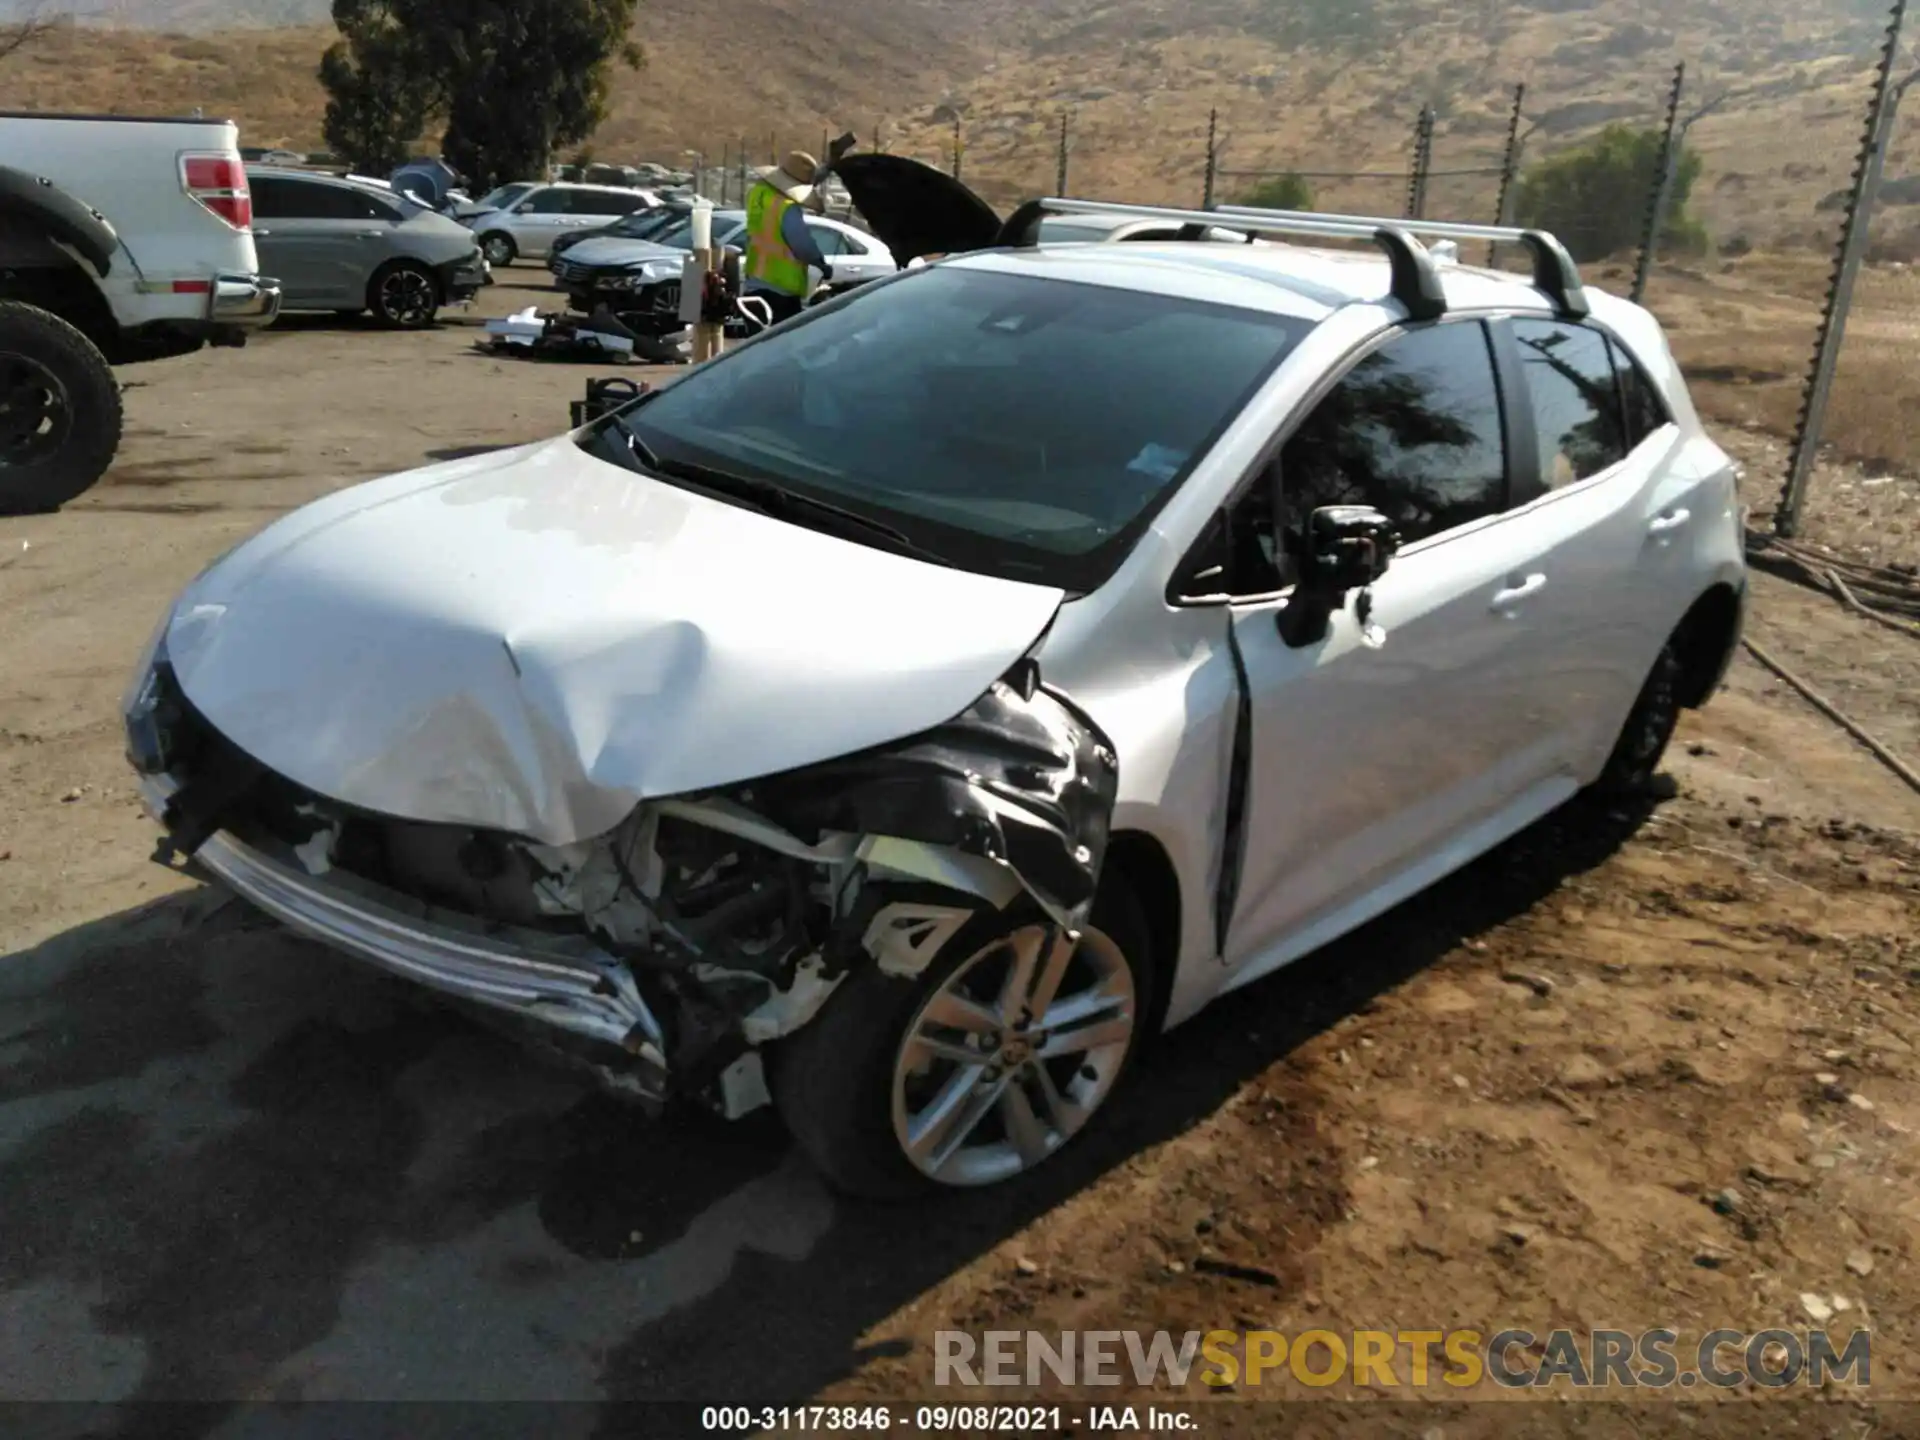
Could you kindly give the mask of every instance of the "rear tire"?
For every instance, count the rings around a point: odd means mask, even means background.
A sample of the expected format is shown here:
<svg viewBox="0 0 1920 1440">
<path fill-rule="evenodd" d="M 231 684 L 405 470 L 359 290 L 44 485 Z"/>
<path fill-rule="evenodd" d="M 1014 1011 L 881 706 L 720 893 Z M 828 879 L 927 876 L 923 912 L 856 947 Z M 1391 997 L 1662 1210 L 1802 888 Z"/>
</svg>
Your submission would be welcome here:
<svg viewBox="0 0 1920 1440">
<path fill-rule="evenodd" d="M 402 260 L 385 265 L 373 277 L 368 288 L 368 307 L 382 324 L 397 329 L 423 329 L 433 324 L 441 301 L 438 279 L 431 271 L 415 262 Z"/>
<path fill-rule="evenodd" d="M 480 244 L 484 257 L 492 267 L 497 268 L 512 264 L 518 256 L 517 245 L 511 236 L 503 232 L 490 232 L 480 238 Z"/>
<path fill-rule="evenodd" d="M 0 514 L 49 513 L 91 488 L 106 473 L 118 449 L 124 424 L 119 384 L 101 351 L 76 328 L 49 312 L 19 302 L 0 302 Z"/>
<path fill-rule="evenodd" d="M 1129 994 L 1130 1031 L 1123 1042 L 1106 1041 L 1079 1057 L 1069 1045 L 1062 1060 L 1050 1061 L 1055 1101 L 1065 1096 L 1070 1105 L 1051 1107 L 1029 1100 L 1027 1108 L 1047 1130 L 1044 1147 L 1030 1161 L 999 1121 L 1000 1105 L 987 1109 L 983 1146 L 959 1149 L 984 1158 L 972 1167 L 937 1176 L 909 1156 L 900 1131 L 900 1069 L 912 1038 L 922 1032 L 928 1006 L 996 949 L 1037 926 L 1050 934 L 1053 927 L 1034 906 L 1017 904 L 1004 913 L 984 908 L 949 940 L 918 978 L 890 976 L 864 959 L 812 1023 L 780 1043 L 770 1054 L 769 1075 L 775 1104 L 799 1146 L 835 1189 L 857 1197 L 897 1201 L 948 1189 L 1008 1183 L 1028 1176 L 1093 1124 L 1128 1072 L 1146 1037 L 1154 985 L 1150 933 L 1136 897 L 1116 883 L 1104 886 L 1065 980 L 1060 982 L 1055 1036 L 1072 1034 L 1064 1015 L 1085 996 Z M 999 1146 L 1021 1152 L 1019 1160 L 1003 1153 L 998 1168 L 989 1154 L 997 1129 Z M 928 1076 L 929 1088 L 943 1092 L 957 1067 Z M 1106 981 L 1087 989 L 1082 983 L 1105 967 Z M 938 1106 L 931 1100 L 911 1116 L 918 1123 Z M 1077 1112 L 1071 1125 L 1051 1123 L 1070 1108 Z M 1044 1046 L 1048 1011 L 1034 1021 Z M 1029 1075 L 1027 1067 L 1008 1065 L 1005 1074 Z M 978 1127 L 961 1139 L 981 1137 Z"/>
<path fill-rule="evenodd" d="M 1685 668 L 1673 642 L 1664 645 L 1626 720 L 1604 770 L 1592 788 L 1600 794 L 1616 797 L 1646 796 L 1653 792 L 1655 779 L 1677 726 L 1682 705 L 1680 698 Z"/>
</svg>

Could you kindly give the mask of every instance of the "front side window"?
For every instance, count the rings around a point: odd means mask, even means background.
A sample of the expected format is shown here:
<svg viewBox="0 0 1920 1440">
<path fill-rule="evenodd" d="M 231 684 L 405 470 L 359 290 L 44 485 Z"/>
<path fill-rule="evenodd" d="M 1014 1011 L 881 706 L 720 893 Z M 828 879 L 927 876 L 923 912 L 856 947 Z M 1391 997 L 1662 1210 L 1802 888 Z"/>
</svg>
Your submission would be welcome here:
<svg viewBox="0 0 1920 1440">
<path fill-rule="evenodd" d="M 248 181 L 256 219 L 271 219 L 292 218 L 296 212 L 294 208 L 295 197 L 289 193 L 299 184 L 276 177 L 249 175 Z"/>
<path fill-rule="evenodd" d="M 478 202 L 480 208 L 487 210 L 509 208 L 523 198 L 535 187 L 525 182 L 517 182 L 498 187 L 490 192 Z"/>
<path fill-rule="evenodd" d="M 669 473 L 685 466 L 758 479 L 881 521 L 961 567 L 1089 591 L 1110 575 L 1149 519 L 1308 328 L 1307 321 L 1141 292 L 946 265 L 857 292 L 687 375 L 629 412 L 629 424 Z"/>
<path fill-rule="evenodd" d="M 1409 331 L 1367 354 L 1312 411 L 1283 448 L 1279 460 L 1283 513 L 1279 519 L 1285 542 L 1295 544 L 1312 510 L 1333 505 L 1370 505 L 1393 521 L 1407 545 L 1503 511 L 1506 503 L 1506 467 L 1501 398 L 1486 328 L 1478 321 L 1460 321 Z"/>
<path fill-rule="evenodd" d="M 526 213 L 541 215 L 553 215 L 569 213 L 570 209 L 569 197 L 570 192 L 562 189 L 550 188 L 535 192 L 526 202 Z"/>
<path fill-rule="evenodd" d="M 1550 492 L 1589 478 L 1623 460 L 1627 452 L 1619 389 L 1607 337 L 1595 329 L 1569 322 L 1517 318 L 1512 324 L 1538 440 L 1543 488 Z"/>
</svg>

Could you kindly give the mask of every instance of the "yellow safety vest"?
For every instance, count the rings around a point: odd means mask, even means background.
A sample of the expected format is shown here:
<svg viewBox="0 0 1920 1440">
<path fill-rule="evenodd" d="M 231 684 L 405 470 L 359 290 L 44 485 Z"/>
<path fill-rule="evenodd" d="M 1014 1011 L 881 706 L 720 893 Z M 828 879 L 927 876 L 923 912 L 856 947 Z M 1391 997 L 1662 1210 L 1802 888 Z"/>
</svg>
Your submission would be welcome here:
<svg viewBox="0 0 1920 1440">
<path fill-rule="evenodd" d="M 745 267 L 747 279 L 789 296 L 803 297 L 808 293 L 810 278 L 808 266 L 795 255 L 782 234 L 783 217 L 794 202 L 765 182 L 753 186 L 747 201 L 748 242 Z"/>
</svg>

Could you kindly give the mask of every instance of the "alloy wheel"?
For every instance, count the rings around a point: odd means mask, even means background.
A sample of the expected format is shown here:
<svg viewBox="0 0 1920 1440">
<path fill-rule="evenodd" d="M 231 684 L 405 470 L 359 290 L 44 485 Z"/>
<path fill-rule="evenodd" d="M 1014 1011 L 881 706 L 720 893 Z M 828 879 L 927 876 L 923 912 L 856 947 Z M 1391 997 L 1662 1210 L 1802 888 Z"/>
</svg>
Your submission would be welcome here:
<svg viewBox="0 0 1920 1440">
<path fill-rule="evenodd" d="M 58 451 L 67 441 L 74 425 L 67 389 L 49 368 L 29 356 L 0 352 L 0 465 L 22 465 L 35 463 Z"/>
<path fill-rule="evenodd" d="M 418 270 L 402 268 L 393 271 L 382 278 L 380 285 L 381 308 L 385 316 L 396 323 L 413 326 L 423 325 L 431 321 L 438 307 L 432 279 Z"/>
<path fill-rule="evenodd" d="M 1126 1061 L 1138 1016 L 1134 972 L 1112 938 L 1090 927 L 1075 941 L 1058 929 L 1036 922 L 996 941 L 969 958 L 928 997 L 908 1027 L 895 1059 L 892 1104 L 894 1135 L 907 1159 L 922 1173 L 945 1185 L 970 1186 L 996 1183 L 1035 1167 L 1071 1139 L 1106 1100 Z"/>
</svg>

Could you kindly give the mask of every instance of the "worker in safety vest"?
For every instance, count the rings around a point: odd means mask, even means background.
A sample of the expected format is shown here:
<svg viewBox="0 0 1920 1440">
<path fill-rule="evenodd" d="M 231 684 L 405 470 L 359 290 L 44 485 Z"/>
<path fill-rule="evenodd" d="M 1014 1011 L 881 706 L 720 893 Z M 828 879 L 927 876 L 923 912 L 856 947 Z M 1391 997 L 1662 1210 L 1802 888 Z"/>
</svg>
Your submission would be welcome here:
<svg viewBox="0 0 1920 1440">
<path fill-rule="evenodd" d="M 746 199 L 747 225 L 744 276 L 745 292 L 767 302 L 776 324 L 799 313 L 812 287 L 809 265 L 831 280 L 831 268 L 805 220 L 807 208 L 819 208 L 813 181 L 820 167 L 813 157 L 798 151 L 789 153 L 780 166 L 759 170 Z"/>
</svg>

